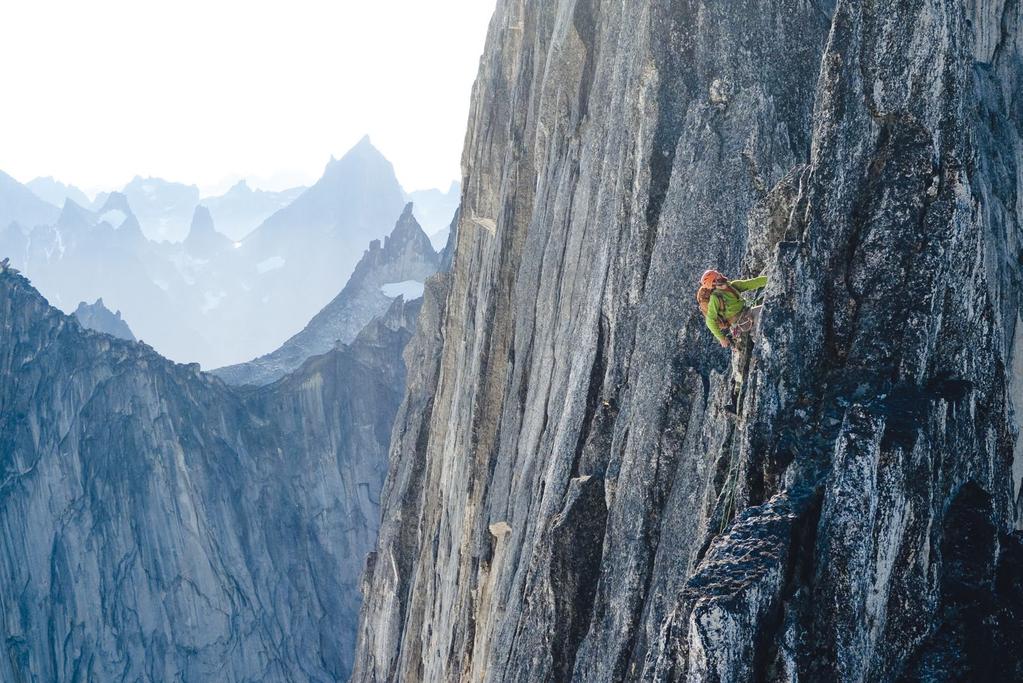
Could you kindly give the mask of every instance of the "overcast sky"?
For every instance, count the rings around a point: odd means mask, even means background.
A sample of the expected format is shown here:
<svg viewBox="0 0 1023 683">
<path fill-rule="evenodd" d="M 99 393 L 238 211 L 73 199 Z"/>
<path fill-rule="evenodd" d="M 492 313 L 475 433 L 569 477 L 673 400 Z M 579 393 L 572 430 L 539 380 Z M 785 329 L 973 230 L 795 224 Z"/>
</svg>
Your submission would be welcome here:
<svg viewBox="0 0 1023 683">
<path fill-rule="evenodd" d="M 459 165 L 471 90 L 495 0 L 280 0 L 274 3 L 257 0 L 14 0 L 0 4 L 0 168 L 23 182 L 47 174 L 90 191 L 121 187 L 136 174 L 198 184 L 207 192 L 219 190 L 240 177 L 254 178 L 261 187 L 278 188 L 315 181 L 331 155 L 340 156 L 366 132 L 393 164 L 406 190 L 443 187 L 460 176 Z"/>
</svg>

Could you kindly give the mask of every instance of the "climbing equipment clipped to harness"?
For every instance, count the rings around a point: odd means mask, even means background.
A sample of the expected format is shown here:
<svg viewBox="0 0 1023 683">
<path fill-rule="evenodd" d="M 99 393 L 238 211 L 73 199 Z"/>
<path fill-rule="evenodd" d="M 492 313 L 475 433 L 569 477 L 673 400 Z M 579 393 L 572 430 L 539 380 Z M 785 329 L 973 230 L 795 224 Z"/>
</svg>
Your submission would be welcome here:
<svg viewBox="0 0 1023 683">
<path fill-rule="evenodd" d="M 759 288 L 755 290 L 750 290 L 741 294 L 744 301 L 744 307 L 728 327 L 728 334 L 733 340 L 737 340 L 742 335 L 752 332 L 758 317 L 756 314 L 762 308 L 764 297 L 764 288 Z"/>
<path fill-rule="evenodd" d="M 751 332 L 754 326 L 754 318 L 749 308 L 742 311 L 728 329 L 729 336 L 734 340 L 744 334 Z"/>
</svg>

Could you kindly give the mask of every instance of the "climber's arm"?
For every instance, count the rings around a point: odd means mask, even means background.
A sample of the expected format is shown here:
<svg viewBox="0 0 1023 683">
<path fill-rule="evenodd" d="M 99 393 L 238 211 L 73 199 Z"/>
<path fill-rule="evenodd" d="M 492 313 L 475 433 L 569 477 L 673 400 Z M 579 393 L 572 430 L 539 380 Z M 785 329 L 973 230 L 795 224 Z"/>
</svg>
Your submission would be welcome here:
<svg viewBox="0 0 1023 683">
<path fill-rule="evenodd" d="M 705 318 L 705 322 L 709 330 L 712 332 L 719 342 L 723 342 L 727 341 L 725 336 L 718 323 L 718 301 L 721 299 L 717 296 L 711 296 L 709 301 Z"/>
<path fill-rule="evenodd" d="M 763 288 L 767 285 L 768 279 L 766 275 L 762 275 L 754 278 L 743 280 L 732 280 L 728 283 L 737 290 L 741 292 Z"/>
</svg>

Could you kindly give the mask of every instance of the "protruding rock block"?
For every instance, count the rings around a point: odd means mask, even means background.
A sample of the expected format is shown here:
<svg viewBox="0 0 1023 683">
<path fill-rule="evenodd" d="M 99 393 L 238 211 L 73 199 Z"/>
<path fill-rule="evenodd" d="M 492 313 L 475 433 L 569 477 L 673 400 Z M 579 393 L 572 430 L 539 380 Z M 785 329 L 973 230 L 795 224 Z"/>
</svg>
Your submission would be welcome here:
<svg viewBox="0 0 1023 683">
<path fill-rule="evenodd" d="M 512 530 L 507 521 L 499 521 L 489 525 L 489 530 L 492 535 L 499 540 L 503 539 Z"/>
</svg>

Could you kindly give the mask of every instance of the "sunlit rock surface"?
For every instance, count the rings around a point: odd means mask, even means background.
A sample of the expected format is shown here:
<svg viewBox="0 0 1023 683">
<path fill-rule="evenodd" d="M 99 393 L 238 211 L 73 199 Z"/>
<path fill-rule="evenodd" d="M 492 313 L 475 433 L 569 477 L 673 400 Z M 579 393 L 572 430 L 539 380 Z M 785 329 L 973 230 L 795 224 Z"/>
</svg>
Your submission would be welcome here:
<svg viewBox="0 0 1023 683">
<path fill-rule="evenodd" d="M 796 1 L 773 2 L 499 0 L 476 83 L 463 161 L 463 197 L 453 272 L 430 282 L 411 351 L 418 360 L 393 436 L 380 539 L 365 579 L 355 681 L 729 681 L 1020 680 L 1023 672 L 1019 418 L 1023 404 L 1020 296 L 1023 99 L 1019 3 Z M 762 340 L 754 352 L 734 422 L 722 412 L 731 392 L 728 353 L 714 344 L 692 302 L 696 279 L 709 266 L 734 275 L 769 274 Z"/>
</svg>

